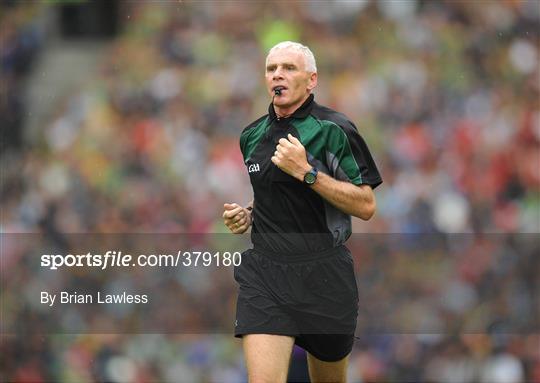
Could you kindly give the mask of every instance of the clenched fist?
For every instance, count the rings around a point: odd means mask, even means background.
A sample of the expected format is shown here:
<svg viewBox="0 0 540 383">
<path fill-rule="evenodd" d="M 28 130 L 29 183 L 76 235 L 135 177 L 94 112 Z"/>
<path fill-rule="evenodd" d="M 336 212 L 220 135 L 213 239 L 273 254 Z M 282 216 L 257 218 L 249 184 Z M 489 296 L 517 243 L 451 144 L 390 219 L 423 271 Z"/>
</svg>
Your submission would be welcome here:
<svg viewBox="0 0 540 383">
<path fill-rule="evenodd" d="M 223 216 L 225 224 L 232 233 L 236 234 L 240 234 L 244 233 L 248 229 L 251 224 L 251 212 L 247 209 L 235 203 L 229 204 L 225 202 Z"/>
<path fill-rule="evenodd" d="M 272 162 L 279 168 L 286 173 L 303 182 L 304 175 L 311 170 L 311 166 L 308 164 L 305 148 L 297 138 L 290 134 L 288 134 L 287 138 L 281 138 L 271 159 Z"/>
</svg>

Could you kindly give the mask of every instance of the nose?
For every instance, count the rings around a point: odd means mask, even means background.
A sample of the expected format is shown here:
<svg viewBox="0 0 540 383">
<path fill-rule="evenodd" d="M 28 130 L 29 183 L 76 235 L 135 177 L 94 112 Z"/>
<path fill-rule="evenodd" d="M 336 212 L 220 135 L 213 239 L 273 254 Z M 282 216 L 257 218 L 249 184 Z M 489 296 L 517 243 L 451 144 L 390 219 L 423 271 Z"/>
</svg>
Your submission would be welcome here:
<svg viewBox="0 0 540 383">
<path fill-rule="evenodd" d="M 277 67 L 273 74 L 273 80 L 276 80 L 283 79 L 283 77 L 281 67 Z"/>
</svg>

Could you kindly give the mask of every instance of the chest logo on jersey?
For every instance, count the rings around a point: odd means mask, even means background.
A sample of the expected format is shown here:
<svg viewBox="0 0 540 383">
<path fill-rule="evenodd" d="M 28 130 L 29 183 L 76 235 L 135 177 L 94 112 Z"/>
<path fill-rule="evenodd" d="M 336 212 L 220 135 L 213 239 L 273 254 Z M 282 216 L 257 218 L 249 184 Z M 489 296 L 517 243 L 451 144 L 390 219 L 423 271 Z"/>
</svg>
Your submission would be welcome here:
<svg viewBox="0 0 540 383">
<path fill-rule="evenodd" d="M 258 163 L 254 163 L 256 164 L 250 164 L 248 167 L 248 173 L 253 173 L 258 172 L 260 171 L 260 167 Z"/>
</svg>

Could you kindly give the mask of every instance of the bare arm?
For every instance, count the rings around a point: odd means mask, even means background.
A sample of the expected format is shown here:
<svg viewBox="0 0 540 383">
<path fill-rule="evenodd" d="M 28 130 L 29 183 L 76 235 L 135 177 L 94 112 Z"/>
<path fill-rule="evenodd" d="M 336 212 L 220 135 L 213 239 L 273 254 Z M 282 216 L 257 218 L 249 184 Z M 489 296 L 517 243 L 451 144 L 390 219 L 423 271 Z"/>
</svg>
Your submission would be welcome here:
<svg viewBox="0 0 540 383">
<path fill-rule="evenodd" d="M 368 220 L 374 215 L 376 208 L 376 203 L 375 196 L 372 189 L 369 185 L 355 185 L 347 182 L 339 181 L 326 174 L 319 173 L 315 184 L 311 186 L 313 190 L 330 203 L 343 212 L 360 218 L 364 220 Z M 282 170 L 302 182 L 305 174 L 311 169 L 311 165 L 307 161 L 305 149 L 298 139 L 289 134 L 288 139 L 281 138 L 271 161 Z"/>
<path fill-rule="evenodd" d="M 358 186 L 347 182 L 339 181 L 323 173 L 319 172 L 317 177 L 317 181 L 311 187 L 312 189 L 337 208 L 345 213 L 358 217 L 364 220 L 368 220 L 374 215 L 376 208 L 376 203 L 375 196 L 370 185 L 364 184 Z M 310 165 L 306 172 L 310 170 Z"/>
</svg>

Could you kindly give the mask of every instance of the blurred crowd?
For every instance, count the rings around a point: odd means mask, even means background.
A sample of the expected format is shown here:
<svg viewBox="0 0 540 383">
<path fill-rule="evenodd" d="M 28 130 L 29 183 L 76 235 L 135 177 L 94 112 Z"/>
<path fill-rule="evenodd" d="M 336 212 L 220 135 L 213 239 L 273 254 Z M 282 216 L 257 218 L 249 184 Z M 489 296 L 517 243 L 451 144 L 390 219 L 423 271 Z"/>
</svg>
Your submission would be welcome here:
<svg viewBox="0 0 540 383">
<path fill-rule="evenodd" d="M 315 100 L 348 115 L 368 143 L 385 182 L 377 191 L 378 213 L 369 223 L 354 220 L 354 232 L 423 234 L 468 233 L 474 243 L 467 248 L 485 255 L 470 263 L 457 252 L 455 261 L 434 258 L 451 273 L 443 284 L 447 294 L 436 292 L 450 306 L 438 307 L 427 298 L 410 306 L 420 313 L 469 317 L 485 301 L 490 311 L 510 305 L 510 316 L 540 317 L 538 260 L 538 246 L 528 247 L 520 262 L 488 254 L 514 254 L 508 238 L 490 249 L 488 233 L 537 233 L 540 229 L 540 8 L 537 1 L 377 1 L 333 2 L 203 2 L 125 3 L 121 13 L 123 33 L 111 43 L 96 77 L 60 105 L 53 120 L 44 122 L 38 139 L 23 143 L 22 101 L 19 94 L 32 59 L 40 45 L 40 37 L 31 26 L 37 7 L 21 3 L 6 10 L 0 28 L 2 75 L 2 167 L 0 232 L 5 233 L 43 232 L 54 238 L 64 233 L 224 233 L 220 216 L 224 201 L 244 204 L 251 199 L 250 187 L 237 142 L 242 128 L 265 112 L 270 100 L 263 87 L 264 59 L 268 48 L 282 40 L 298 40 L 311 47 L 316 57 L 320 77 Z M 28 343 L 7 336 L 2 343 L 2 377 L 18 381 L 180 381 L 239 381 L 244 374 L 238 342 L 226 336 L 86 335 L 29 338 Z M 540 335 L 533 319 L 500 335 L 481 324 L 472 333 L 451 335 L 441 318 L 432 334 L 382 335 L 373 329 L 359 339 L 351 359 L 351 381 L 510 382 L 540 381 Z M 360 290 L 369 292 L 371 301 L 393 301 L 396 306 L 408 306 L 407 294 L 400 295 L 392 284 L 429 295 L 430 269 L 409 280 L 398 273 L 408 265 L 397 250 L 384 261 L 369 255 L 356 264 Z M 21 252 L 0 271 L 7 289 L 24 288 L 27 279 L 11 278 Z M 485 294 L 495 286 L 515 301 L 513 306 Z M 367 289 L 375 277 L 389 285 L 386 289 Z M 378 275 L 366 275 L 363 270 L 378 270 Z M 370 329 L 361 319 L 359 329 Z"/>
<path fill-rule="evenodd" d="M 0 80 L 2 85 L 0 89 L 0 147 L 3 153 L 9 148 L 19 149 L 23 144 L 23 134 L 25 109 L 23 86 L 42 44 L 42 29 L 40 24 L 35 22 L 36 17 L 39 13 L 38 7 L 33 6 L 23 7 L 15 7 L 11 6 L 9 13 L 0 14 Z"/>
</svg>

